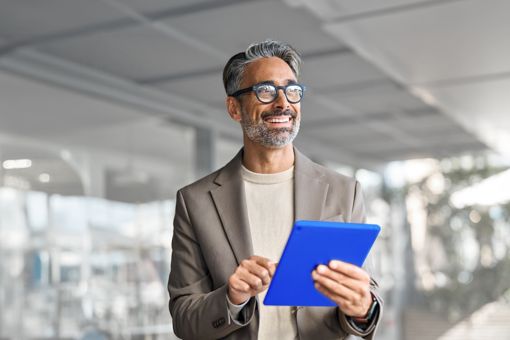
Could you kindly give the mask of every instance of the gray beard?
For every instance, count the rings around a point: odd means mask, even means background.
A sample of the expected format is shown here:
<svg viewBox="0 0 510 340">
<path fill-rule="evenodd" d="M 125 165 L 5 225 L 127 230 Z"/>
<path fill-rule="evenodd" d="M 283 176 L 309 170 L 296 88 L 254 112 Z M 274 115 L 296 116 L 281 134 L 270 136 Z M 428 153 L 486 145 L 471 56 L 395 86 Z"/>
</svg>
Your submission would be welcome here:
<svg viewBox="0 0 510 340">
<path fill-rule="evenodd" d="M 242 114 L 241 125 L 246 136 L 253 142 L 268 148 L 281 148 L 293 142 L 299 131 L 300 123 L 297 119 L 292 119 L 292 126 L 288 128 L 268 128 L 262 119 L 259 122 L 251 120 L 248 114 L 247 115 L 243 109 Z"/>
</svg>

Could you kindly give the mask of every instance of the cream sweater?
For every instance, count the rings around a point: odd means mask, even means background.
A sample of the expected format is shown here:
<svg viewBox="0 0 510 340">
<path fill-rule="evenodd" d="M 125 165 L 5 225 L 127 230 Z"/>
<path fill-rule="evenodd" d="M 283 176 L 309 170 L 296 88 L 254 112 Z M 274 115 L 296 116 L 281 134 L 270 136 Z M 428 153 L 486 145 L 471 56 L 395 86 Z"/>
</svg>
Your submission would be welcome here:
<svg viewBox="0 0 510 340">
<path fill-rule="evenodd" d="M 252 172 L 242 166 L 242 175 L 245 188 L 248 218 L 255 255 L 266 257 L 275 262 L 279 261 L 294 221 L 294 192 L 293 183 L 294 167 L 283 172 L 272 174 L 261 174 Z M 263 301 L 267 290 L 259 294 L 259 311 L 260 318 L 258 339 L 298 339 L 297 326 L 292 316 L 290 307 L 264 306 Z"/>
</svg>

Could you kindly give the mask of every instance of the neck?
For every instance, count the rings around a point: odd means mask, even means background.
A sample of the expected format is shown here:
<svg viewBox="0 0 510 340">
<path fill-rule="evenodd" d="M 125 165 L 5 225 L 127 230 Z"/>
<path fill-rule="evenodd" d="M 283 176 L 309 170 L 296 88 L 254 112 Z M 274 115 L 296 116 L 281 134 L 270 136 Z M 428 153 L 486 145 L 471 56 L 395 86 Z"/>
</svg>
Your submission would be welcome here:
<svg viewBox="0 0 510 340">
<path fill-rule="evenodd" d="M 266 174 L 282 172 L 292 167 L 294 163 L 294 152 L 292 144 L 289 144 L 281 148 L 272 149 L 250 143 L 245 141 L 244 145 L 243 164 L 247 169 L 253 172 Z"/>
</svg>

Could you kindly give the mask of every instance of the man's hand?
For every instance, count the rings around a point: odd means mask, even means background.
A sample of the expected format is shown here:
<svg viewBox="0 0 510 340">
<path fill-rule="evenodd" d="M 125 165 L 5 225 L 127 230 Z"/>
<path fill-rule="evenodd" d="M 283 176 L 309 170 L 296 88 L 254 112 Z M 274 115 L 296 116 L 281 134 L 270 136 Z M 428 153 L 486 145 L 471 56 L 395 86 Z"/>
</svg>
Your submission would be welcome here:
<svg viewBox="0 0 510 340">
<path fill-rule="evenodd" d="M 230 277 L 228 281 L 228 299 L 234 304 L 241 304 L 257 294 L 267 289 L 276 267 L 275 263 L 266 258 L 258 256 L 252 256 L 248 259 L 243 260 Z"/>
<path fill-rule="evenodd" d="M 343 313 L 352 317 L 363 317 L 367 314 L 372 303 L 372 299 L 370 289 L 370 277 L 363 269 L 351 264 L 335 260 L 332 260 L 327 266 L 323 265 L 319 265 L 312 273 L 312 277 L 315 283 L 315 288 L 327 297 L 335 302 Z"/>
</svg>

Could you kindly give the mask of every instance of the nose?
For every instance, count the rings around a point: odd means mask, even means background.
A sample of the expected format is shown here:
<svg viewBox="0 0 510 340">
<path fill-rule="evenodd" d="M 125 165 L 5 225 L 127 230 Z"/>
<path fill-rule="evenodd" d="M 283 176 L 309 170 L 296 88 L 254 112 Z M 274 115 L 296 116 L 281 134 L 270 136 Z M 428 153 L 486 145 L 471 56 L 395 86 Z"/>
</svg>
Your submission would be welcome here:
<svg viewBox="0 0 510 340">
<path fill-rule="evenodd" d="M 278 89 L 277 93 L 277 97 L 274 102 L 274 105 L 278 108 L 282 109 L 286 109 L 290 107 L 290 103 L 288 102 L 285 94 L 284 89 Z"/>
</svg>

